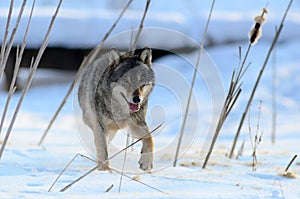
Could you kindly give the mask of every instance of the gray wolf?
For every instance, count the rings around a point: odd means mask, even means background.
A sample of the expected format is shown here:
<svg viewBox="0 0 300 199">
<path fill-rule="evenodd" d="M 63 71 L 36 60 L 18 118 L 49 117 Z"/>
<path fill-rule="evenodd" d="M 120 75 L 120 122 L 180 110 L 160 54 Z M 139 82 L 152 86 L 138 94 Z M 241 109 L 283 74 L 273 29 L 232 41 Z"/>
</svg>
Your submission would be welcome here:
<svg viewBox="0 0 300 199">
<path fill-rule="evenodd" d="M 142 139 L 141 157 L 138 162 L 142 170 L 150 171 L 153 167 L 153 140 L 150 134 L 148 137 L 149 131 L 145 118 L 147 109 L 148 98 L 153 89 L 155 81 L 155 76 L 152 67 L 152 53 L 150 48 L 146 47 L 133 53 L 132 52 L 122 53 L 115 49 L 112 49 L 108 52 L 104 54 L 87 66 L 83 72 L 80 83 L 78 93 L 78 98 L 80 106 L 83 112 L 83 120 L 90 128 L 93 132 L 96 151 L 96 155 L 100 170 L 104 170 L 109 169 L 108 152 L 108 145 L 119 129 L 127 128 L 133 137 L 138 138 L 146 137 Z"/>
</svg>

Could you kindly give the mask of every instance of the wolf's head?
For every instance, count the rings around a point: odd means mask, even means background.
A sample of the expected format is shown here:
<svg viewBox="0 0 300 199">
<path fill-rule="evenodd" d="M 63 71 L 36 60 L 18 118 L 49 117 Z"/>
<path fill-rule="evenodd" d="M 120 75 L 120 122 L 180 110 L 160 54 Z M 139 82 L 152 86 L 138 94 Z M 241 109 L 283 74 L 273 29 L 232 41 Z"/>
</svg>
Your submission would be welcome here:
<svg viewBox="0 0 300 199">
<path fill-rule="evenodd" d="M 148 97 L 152 90 L 154 85 L 155 79 L 154 73 L 152 69 L 152 62 L 151 64 L 152 57 L 151 48 L 146 47 L 141 50 L 135 51 L 135 53 L 130 52 L 122 54 L 113 48 L 110 53 L 113 63 L 110 68 L 109 77 L 109 81 L 111 81 L 111 87 L 113 91 L 113 98 L 117 101 L 122 105 L 126 104 L 130 112 L 135 112 L 139 111 L 141 107 L 148 101 Z"/>
</svg>

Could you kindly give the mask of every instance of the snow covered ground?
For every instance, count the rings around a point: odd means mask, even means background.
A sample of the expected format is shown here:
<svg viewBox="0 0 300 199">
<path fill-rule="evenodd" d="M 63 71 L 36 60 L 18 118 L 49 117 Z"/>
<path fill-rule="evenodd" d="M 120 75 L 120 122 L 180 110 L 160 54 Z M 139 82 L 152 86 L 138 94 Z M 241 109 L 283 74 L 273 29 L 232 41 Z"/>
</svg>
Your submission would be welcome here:
<svg viewBox="0 0 300 199">
<path fill-rule="evenodd" d="M 121 174 L 95 171 L 63 193 L 58 191 L 96 165 L 93 162 L 81 157 L 77 158 L 49 193 L 48 190 L 58 175 L 76 153 L 80 153 L 92 158 L 94 157 L 91 132 L 80 121 L 80 111 L 76 103 L 76 91 L 68 101 L 48 135 L 42 147 L 36 146 L 43 132 L 66 92 L 75 74 L 74 72 L 65 72 L 42 69 L 38 70 L 32 86 L 22 106 L 7 147 L 0 162 L 0 198 L 166 198 L 300 198 L 299 180 L 300 162 L 298 158 L 289 169 L 297 178 L 288 178 L 281 176 L 291 158 L 300 151 L 299 144 L 300 93 L 298 92 L 300 85 L 300 54 L 298 49 L 300 44 L 299 30 L 300 26 L 299 13 L 299 2 L 294 2 L 274 55 L 270 60 L 257 91 L 250 112 L 250 125 L 247 119 L 244 125 L 237 148 L 245 141 L 243 154 L 237 159 L 228 159 L 228 155 L 237 126 L 254 83 L 269 48 L 274 32 L 274 26 L 278 25 L 287 2 L 269 2 L 268 8 L 270 12 L 267 17 L 270 21 L 263 26 L 263 37 L 251 50 L 248 60 L 252 62 L 251 66 L 244 77 L 243 90 L 239 100 L 225 124 L 212 156 L 206 169 L 201 169 L 206 149 L 208 147 L 215 114 L 215 106 L 222 100 L 227 90 L 232 70 L 238 65 L 238 46 L 242 46 L 243 52 L 247 49 L 246 35 L 252 25 L 252 18 L 260 13 L 266 2 L 256 1 L 241 1 L 230 4 L 217 1 L 212 23 L 209 29 L 209 38 L 216 43 L 223 44 L 208 48 L 202 59 L 192 100 L 192 106 L 177 167 L 172 167 L 178 135 L 197 52 L 186 54 L 165 56 L 153 64 L 158 83 L 151 97 L 147 119 L 152 130 L 161 122 L 165 122 L 165 126 L 154 133 L 155 145 L 155 155 L 153 173 L 142 173 L 138 168 L 138 163 L 140 144 L 129 150 L 125 167 L 126 174 L 163 192 L 155 190 L 124 176 L 120 193 L 117 193 Z M 156 27 L 165 28 L 173 28 L 199 42 L 209 6 L 208 2 L 201 4 L 194 0 L 190 5 L 176 0 L 173 6 L 159 5 L 154 1 L 149 13 L 148 27 L 154 26 L 151 21 L 151 12 L 158 12 L 168 8 L 174 15 L 183 17 L 183 21 L 169 23 L 160 21 Z M 256 171 L 252 171 L 252 150 L 248 127 L 252 127 L 252 138 L 256 130 L 259 101 L 262 101 L 259 132 L 263 131 L 262 142 L 258 145 Z M 277 130 L 275 144 L 271 144 L 272 92 L 272 67 L 276 67 Z M 112 155 L 125 146 L 126 135 L 121 131 L 111 144 L 110 154 Z M 13 98 L 3 130 L 0 136 L 2 141 L 9 124 L 9 120 L 20 95 L 16 94 Z M 124 155 L 123 153 L 111 160 L 112 167 L 120 170 Z M 7 95 L 3 88 L 0 92 L 0 110 L 2 110 Z M 170 40 L 163 43 L 153 41 L 147 37 L 153 45 L 164 45 L 172 47 Z M 136 2 L 132 9 L 140 12 L 143 6 Z M 22 70 L 20 82 L 24 80 L 29 71 Z M 77 8 L 78 4 L 65 1 L 70 8 Z M 115 34 L 124 30 L 125 22 Z M 108 193 L 104 192 L 112 185 L 112 189 Z M 235 39 L 233 43 L 225 44 Z M 84 19 L 78 17 L 79 22 Z"/>
</svg>

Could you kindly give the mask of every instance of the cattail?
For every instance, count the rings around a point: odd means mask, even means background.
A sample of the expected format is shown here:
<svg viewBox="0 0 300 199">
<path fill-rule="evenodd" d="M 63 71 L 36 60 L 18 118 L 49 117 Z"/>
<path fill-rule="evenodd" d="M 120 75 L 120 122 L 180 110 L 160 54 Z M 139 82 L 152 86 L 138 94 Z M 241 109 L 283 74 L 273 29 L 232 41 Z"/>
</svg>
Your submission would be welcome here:
<svg viewBox="0 0 300 199">
<path fill-rule="evenodd" d="M 267 21 L 266 18 L 263 17 L 265 13 L 267 14 L 268 12 L 266 8 L 263 8 L 262 14 L 259 16 L 257 16 L 254 18 L 255 24 L 249 33 L 250 43 L 252 45 L 254 45 L 258 40 L 261 37 L 262 33 L 261 26 Z"/>
</svg>

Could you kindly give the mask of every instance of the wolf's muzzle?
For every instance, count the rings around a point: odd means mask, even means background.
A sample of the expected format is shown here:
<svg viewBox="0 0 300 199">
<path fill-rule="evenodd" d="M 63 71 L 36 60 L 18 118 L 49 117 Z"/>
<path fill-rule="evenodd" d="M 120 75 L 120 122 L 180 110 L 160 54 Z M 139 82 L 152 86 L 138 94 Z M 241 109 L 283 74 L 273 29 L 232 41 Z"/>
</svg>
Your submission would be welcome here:
<svg viewBox="0 0 300 199">
<path fill-rule="evenodd" d="M 133 96 L 132 99 L 133 102 L 136 103 L 140 103 L 141 100 L 139 96 Z"/>
<path fill-rule="evenodd" d="M 129 102 L 123 93 L 122 92 L 120 93 L 124 99 L 128 104 L 130 111 L 135 112 L 139 111 L 140 107 L 140 104 L 139 103 L 141 100 L 139 96 L 134 96 L 132 99 L 134 103 Z"/>
</svg>

